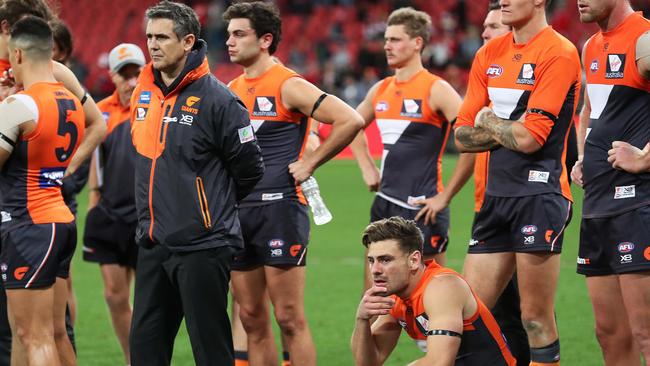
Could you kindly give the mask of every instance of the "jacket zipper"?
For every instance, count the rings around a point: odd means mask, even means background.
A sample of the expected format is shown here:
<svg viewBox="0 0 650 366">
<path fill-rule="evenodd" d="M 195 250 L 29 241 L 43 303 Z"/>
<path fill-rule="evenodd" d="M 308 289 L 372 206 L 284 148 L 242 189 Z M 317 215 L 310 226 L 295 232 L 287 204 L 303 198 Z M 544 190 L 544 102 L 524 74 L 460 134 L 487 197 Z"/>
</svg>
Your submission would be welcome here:
<svg viewBox="0 0 650 366">
<path fill-rule="evenodd" d="M 149 231 L 149 239 L 154 243 L 153 232 L 155 221 L 153 206 L 153 190 L 154 176 L 157 159 L 158 158 L 159 144 L 155 144 L 154 157 L 150 171 L 149 192 L 149 210 L 151 219 Z M 160 139 L 161 144 L 163 140 L 163 123 L 159 116 L 158 119 L 157 117 Z M 170 106 L 168 105 L 162 118 L 169 112 Z M 164 106 L 165 100 L 164 97 L 161 102 L 161 108 Z"/>
</svg>

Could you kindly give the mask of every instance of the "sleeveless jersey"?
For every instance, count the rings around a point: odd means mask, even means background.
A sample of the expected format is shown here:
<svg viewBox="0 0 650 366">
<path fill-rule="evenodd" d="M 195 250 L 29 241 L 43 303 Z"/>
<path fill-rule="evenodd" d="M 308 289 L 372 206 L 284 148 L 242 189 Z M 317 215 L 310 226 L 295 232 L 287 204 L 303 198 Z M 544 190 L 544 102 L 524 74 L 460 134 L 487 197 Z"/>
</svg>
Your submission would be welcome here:
<svg viewBox="0 0 650 366">
<path fill-rule="evenodd" d="M 74 220 L 74 216 L 64 202 L 61 192 L 62 178 L 71 158 L 83 137 L 85 122 L 85 116 L 79 100 L 60 83 L 47 83 L 41 82 L 22 92 L 33 99 L 38 109 L 38 120 L 35 130 L 19 137 L 14 149 L 2 171 L 2 191 L 5 195 L 2 207 L 2 230 L 7 231 L 22 225 L 53 223 L 69 223 Z"/>
<path fill-rule="evenodd" d="M 383 147 L 381 167 L 381 181 L 378 196 L 407 209 L 420 210 L 412 202 L 434 196 L 443 190 L 441 162 L 450 129 L 450 122 L 430 108 L 428 101 L 432 85 L 442 78 L 422 70 L 404 82 L 397 81 L 394 76 L 384 79 L 380 85 L 372 102 L 377 123 L 381 136 Z"/>
<path fill-rule="evenodd" d="M 490 312 L 477 296 L 472 293 L 477 305 L 477 311 L 470 317 L 463 320 L 463 329 L 460 346 L 455 363 L 456 366 L 475 366 L 490 365 L 494 366 L 501 365 L 508 366 L 515 365 L 515 360 L 509 350 L 504 338 L 496 321 Z M 423 302 L 425 289 L 429 283 L 436 275 L 449 274 L 463 278 L 459 274 L 450 269 L 440 266 L 433 260 L 427 267 L 417 286 L 408 299 L 402 299 L 396 295 L 391 296 L 397 301 L 389 313 L 394 317 L 411 338 L 417 340 L 427 340 L 428 318 Z"/>
<path fill-rule="evenodd" d="M 607 160 L 613 141 L 622 140 L 642 149 L 650 140 L 650 81 L 644 79 L 638 72 L 636 64 L 636 41 L 642 34 L 650 29 L 650 21 L 642 17 L 639 12 L 629 16 L 613 30 L 606 32 L 597 32 L 585 45 L 584 58 L 588 97 L 591 105 L 590 121 L 585 142 L 583 166 L 584 195 L 583 217 L 588 218 L 601 217 L 617 215 L 629 210 L 650 204 L 650 173 L 634 174 L 614 169 Z"/>
<path fill-rule="evenodd" d="M 230 89 L 243 101 L 249 112 L 249 117 L 262 152 L 265 168 L 263 178 L 258 183 L 250 194 L 240 202 L 240 207 L 260 205 L 271 203 L 281 200 L 297 200 L 302 203 L 307 204 L 301 189 L 295 182 L 293 176 L 289 173 L 288 166 L 301 158 L 304 151 L 309 133 L 309 119 L 301 113 L 287 110 L 281 100 L 281 86 L 288 79 L 294 77 L 300 77 L 297 73 L 277 63 L 258 78 L 247 78 L 242 74 L 229 84 Z"/>
<path fill-rule="evenodd" d="M 490 152 L 487 186 L 487 194 L 502 197 L 518 197 L 549 193 L 561 194 L 568 199 L 572 199 L 568 183 L 568 173 L 565 168 L 566 146 L 580 87 L 580 63 L 578 53 L 574 45 L 550 27 L 545 28 L 526 44 L 515 44 L 512 32 L 491 40 L 478 51 L 471 69 L 467 95 L 459 113 L 457 126 L 474 126 L 475 117 L 482 107 L 492 104 L 492 109 L 499 118 L 517 122 L 526 113 L 523 125 L 542 147 L 531 155 L 500 147 Z"/>
</svg>

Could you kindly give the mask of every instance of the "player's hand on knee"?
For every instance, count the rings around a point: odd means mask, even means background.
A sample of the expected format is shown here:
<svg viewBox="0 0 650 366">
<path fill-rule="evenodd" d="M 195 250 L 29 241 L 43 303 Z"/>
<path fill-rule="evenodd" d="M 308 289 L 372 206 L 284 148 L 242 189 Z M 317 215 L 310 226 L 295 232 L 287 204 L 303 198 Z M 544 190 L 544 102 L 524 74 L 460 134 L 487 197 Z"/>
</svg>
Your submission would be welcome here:
<svg viewBox="0 0 650 366">
<path fill-rule="evenodd" d="M 582 181 L 583 173 L 582 169 L 583 165 L 583 158 L 584 157 L 580 156 L 574 165 L 571 172 L 571 177 L 572 181 L 578 185 L 578 186 L 583 187 L 583 179 Z"/>
<path fill-rule="evenodd" d="M 356 319 L 370 320 L 372 317 L 389 314 L 390 310 L 394 305 L 395 301 L 392 297 L 386 296 L 386 288 L 374 285 L 365 292 L 358 309 Z"/>
<path fill-rule="evenodd" d="M 417 223 L 420 219 L 424 219 L 424 225 L 436 224 L 436 217 L 439 212 L 443 210 L 449 205 L 449 201 L 446 196 L 442 193 L 438 194 L 438 195 L 422 200 L 415 201 L 414 204 L 423 207 L 416 215 L 414 219 Z"/>
</svg>

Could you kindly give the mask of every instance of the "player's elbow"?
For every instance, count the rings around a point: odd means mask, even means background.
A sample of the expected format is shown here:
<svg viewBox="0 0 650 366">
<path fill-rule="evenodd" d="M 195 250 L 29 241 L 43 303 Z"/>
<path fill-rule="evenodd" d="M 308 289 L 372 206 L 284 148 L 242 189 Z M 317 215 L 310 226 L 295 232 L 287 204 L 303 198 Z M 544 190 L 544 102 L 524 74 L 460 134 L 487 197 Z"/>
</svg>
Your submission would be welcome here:
<svg viewBox="0 0 650 366">
<path fill-rule="evenodd" d="M 541 149 L 543 145 L 536 139 L 533 136 L 529 135 L 518 139 L 518 148 L 517 150 L 525 154 L 532 154 L 536 152 Z"/>
</svg>

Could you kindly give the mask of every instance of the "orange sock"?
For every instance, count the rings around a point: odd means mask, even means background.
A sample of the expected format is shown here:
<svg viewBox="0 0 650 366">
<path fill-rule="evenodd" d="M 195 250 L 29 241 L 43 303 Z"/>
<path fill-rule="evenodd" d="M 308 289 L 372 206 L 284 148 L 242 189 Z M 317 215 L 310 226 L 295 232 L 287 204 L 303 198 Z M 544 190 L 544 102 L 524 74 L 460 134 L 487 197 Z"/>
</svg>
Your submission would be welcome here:
<svg viewBox="0 0 650 366">
<path fill-rule="evenodd" d="M 235 366 L 248 366 L 248 360 L 235 359 Z"/>
</svg>

